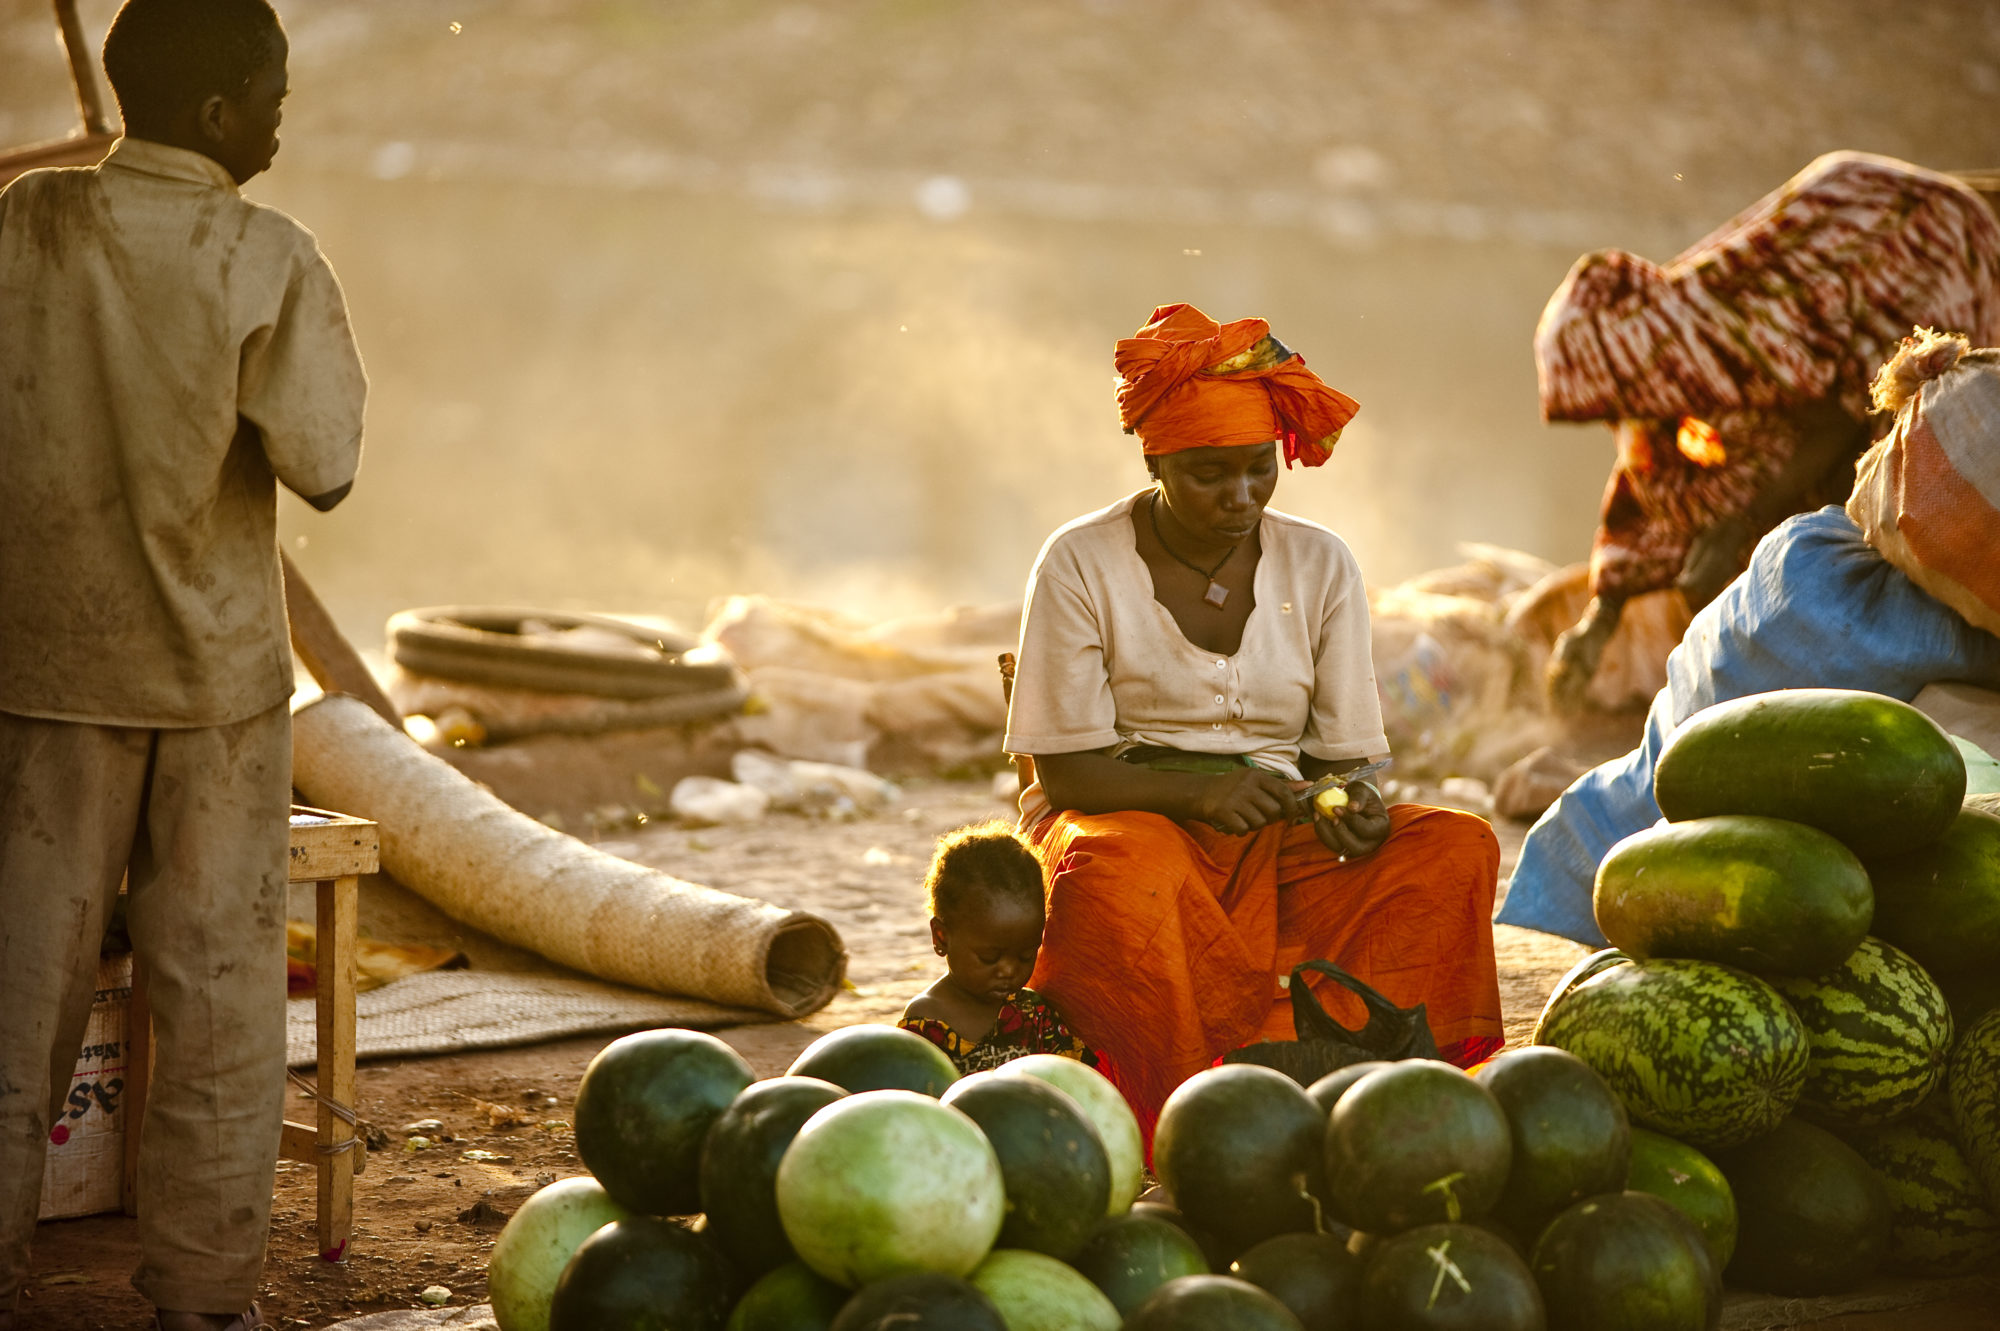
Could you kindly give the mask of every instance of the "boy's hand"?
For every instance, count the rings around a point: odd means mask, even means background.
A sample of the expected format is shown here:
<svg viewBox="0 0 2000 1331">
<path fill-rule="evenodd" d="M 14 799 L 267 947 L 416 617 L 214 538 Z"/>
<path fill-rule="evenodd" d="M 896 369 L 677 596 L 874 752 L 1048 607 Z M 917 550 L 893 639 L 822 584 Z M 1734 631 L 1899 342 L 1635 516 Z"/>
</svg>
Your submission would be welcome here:
<svg viewBox="0 0 2000 1331">
<path fill-rule="evenodd" d="M 1305 810 L 1288 779 L 1262 768 L 1246 767 L 1210 778 L 1199 803 L 1196 816 L 1226 834 L 1243 835 L 1273 823 L 1297 820 Z"/>
<path fill-rule="evenodd" d="M 1314 809 L 1315 831 L 1323 845 L 1345 858 L 1364 856 L 1374 852 L 1388 836 L 1390 828 L 1389 819 L 1380 794 L 1372 785 L 1365 782 L 1356 782 L 1347 788 L 1349 803 L 1330 812 Z"/>
</svg>

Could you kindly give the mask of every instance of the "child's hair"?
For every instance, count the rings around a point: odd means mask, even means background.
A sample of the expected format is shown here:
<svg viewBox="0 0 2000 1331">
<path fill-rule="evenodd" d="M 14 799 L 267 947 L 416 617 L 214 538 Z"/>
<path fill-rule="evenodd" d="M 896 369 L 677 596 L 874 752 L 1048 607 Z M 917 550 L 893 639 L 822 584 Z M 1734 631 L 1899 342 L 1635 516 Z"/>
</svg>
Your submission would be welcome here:
<svg viewBox="0 0 2000 1331">
<path fill-rule="evenodd" d="M 930 913 L 946 921 L 986 900 L 1011 900 L 1043 909 L 1043 878 L 1041 864 L 1008 823 L 996 820 L 955 830 L 939 840 L 925 883 Z"/>
<path fill-rule="evenodd" d="M 237 95 L 273 56 L 283 40 L 283 28 L 268 0 L 126 0 L 111 24 L 103 48 L 103 64 L 128 130 L 158 126 L 214 94 Z"/>
</svg>

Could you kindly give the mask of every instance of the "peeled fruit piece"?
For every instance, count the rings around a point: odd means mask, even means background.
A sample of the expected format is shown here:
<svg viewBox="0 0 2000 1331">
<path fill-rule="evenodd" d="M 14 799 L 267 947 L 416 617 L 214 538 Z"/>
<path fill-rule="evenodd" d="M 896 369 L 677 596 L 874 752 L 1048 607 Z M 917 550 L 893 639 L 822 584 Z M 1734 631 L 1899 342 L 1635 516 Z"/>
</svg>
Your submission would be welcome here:
<svg viewBox="0 0 2000 1331">
<path fill-rule="evenodd" d="M 502 1231 L 489 1258 L 488 1287 L 495 1320 L 502 1331 L 547 1331 L 550 1301 L 558 1279 L 577 1247 L 600 1228 L 629 1216 L 593 1178 L 577 1176 L 545 1186 L 523 1202 Z"/>
<path fill-rule="evenodd" d="M 983 1132 L 965 1114 L 917 1092 L 885 1090 L 853 1094 L 817 1112 L 801 1129 L 778 1167 L 776 1195 L 784 1230 L 803 1261 L 826 1278 L 851 1287 L 910 1272 L 929 1271 L 964 1277 L 986 1256 L 1001 1229 L 1005 1196 L 999 1163 Z"/>
<path fill-rule="evenodd" d="M 1332 817 L 1340 810 L 1347 808 L 1351 802 L 1348 791 L 1343 787 L 1333 787 L 1319 793 L 1313 801 L 1316 811 L 1323 816 Z"/>
</svg>

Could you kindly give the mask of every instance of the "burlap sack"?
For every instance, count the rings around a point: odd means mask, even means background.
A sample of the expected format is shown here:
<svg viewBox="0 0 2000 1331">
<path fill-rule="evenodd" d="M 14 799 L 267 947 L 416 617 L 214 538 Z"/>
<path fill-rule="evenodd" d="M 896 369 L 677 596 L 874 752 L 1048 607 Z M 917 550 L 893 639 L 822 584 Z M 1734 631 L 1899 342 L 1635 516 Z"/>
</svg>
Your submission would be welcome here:
<svg viewBox="0 0 2000 1331">
<path fill-rule="evenodd" d="M 1913 582 L 1985 631 L 2000 635 L 2000 349 L 1973 350 L 1964 336 L 1918 328 L 1882 369 L 1873 386 L 1876 408 L 1897 413 L 1893 429 L 1863 456 L 1846 510 L 1871 545 Z"/>
</svg>

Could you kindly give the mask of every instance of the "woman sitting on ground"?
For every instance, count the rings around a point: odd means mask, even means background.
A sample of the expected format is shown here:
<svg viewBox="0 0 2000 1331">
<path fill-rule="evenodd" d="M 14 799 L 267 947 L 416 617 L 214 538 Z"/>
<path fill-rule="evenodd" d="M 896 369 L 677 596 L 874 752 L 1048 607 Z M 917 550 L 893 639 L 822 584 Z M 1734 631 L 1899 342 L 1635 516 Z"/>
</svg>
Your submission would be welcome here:
<svg viewBox="0 0 2000 1331">
<path fill-rule="evenodd" d="M 1169 1091 L 1227 1051 L 1255 1040 L 1294 1038 L 1286 985 L 1298 962 L 1330 959 L 1406 1008 L 1422 1003 L 1443 1056 L 1469 1066 L 1503 1042 L 1490 920 L 1497 879 L 1498 845 L 1483 820 L 1453 811 L 1384 803 L 1372 785 L 1356 783 L 1352 805 L 1336 817 L 1315 817 L 1296 794 L 1301 780 L 1354 770 L 1387 750 L 1373 676 L 1366 591 L 1353 555 L 1331 530 L 1267 508 L 1283 462 L 1321 465 L 1356 404 L 1320 381 L 1256 319 L 1219 325 L 1189 305 L 1169 305 L 1116 351 L 1122 424 L 1139 437 L 1154 485 L 1061 527 L 1047 543 L 1030 577 L 1005 741 L 1008 753 L 1032 756 L 1035 780 L 1022 794 L 1022 830 L 1050 870 L 1047 931 L 1031 985 L 1059 1006 L 1080 1039 L 1105 1054 L 1147 1132 Z M 1364 1009 L 1345 989 L 1313 987 L 1335 1018 L 1359 1028 Z"/>
</svg>

